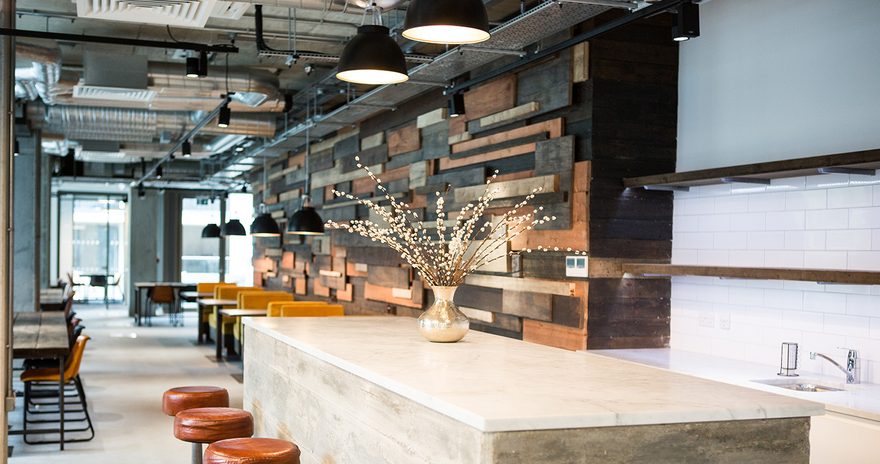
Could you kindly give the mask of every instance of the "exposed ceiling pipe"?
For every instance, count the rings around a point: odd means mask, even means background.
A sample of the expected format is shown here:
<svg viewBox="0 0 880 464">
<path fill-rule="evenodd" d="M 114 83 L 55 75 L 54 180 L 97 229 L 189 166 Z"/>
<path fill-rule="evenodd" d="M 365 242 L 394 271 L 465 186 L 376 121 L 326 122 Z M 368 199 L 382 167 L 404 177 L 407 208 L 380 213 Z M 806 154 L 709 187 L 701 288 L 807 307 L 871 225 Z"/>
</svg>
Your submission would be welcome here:
<svg viewBox="0 0 880 464">
<path fill-rule="evenodd" d="M 24 37 L 55 40 L 63 42 L 86 43 L 98 43 L 114 45 L 167 49 L 171 50 L 180 49 L 198 52 L 233 53 L 238 53 L 239 49 L 232 44 L 205 44 L 189 42 L 172 42 L 115 37 L 74 34 L 4 28 L 0 28 L 0 36 Z"/>
<path fill-rule="evenodd" d="M 30 62 L 30 67 L 16 67 L 15 71 L 16 89 L 21 89 L 23 94 L 16 93 L 16 97 L 31 100 L 37 95 L 48 103 L 54 102 L 54 96 L 51 90 L 58 82 L 61 76 L 61 53 L 59 47 L 48 47 L 19 42 L 15 48 L 15 54 L 16 62 Z"/>
</svg>

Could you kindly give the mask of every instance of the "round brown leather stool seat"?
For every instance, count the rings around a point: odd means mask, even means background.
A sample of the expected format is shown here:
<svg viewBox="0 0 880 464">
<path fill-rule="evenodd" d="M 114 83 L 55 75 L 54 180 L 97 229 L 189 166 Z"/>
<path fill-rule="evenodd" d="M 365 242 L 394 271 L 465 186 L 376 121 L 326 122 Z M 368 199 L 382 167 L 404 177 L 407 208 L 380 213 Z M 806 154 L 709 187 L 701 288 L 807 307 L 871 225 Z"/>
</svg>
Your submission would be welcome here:
<svg viewBox="0 0 880 464">
<path fill-rule="evenodd" d="M 170 416 L 174 416 L 181 411 L 195 408 L 218 407 L 229 407 L 229 395 L 225 388 L 210 386 L 186 386 L 173 388 L 166 391 L 163 396 L 163 412 Z"/>
<path fill-rule="evenodd" d="M 249 437 L 253 435 L 253 416 L 248 412 L 240 409 L 230 408 L 195 408 L 182 411 L 175 416 L 174 425 L 174 436 L 183 441 L 194 443 L 212 443 L 220 440 Z"/>
<path fill-rule="evenodd" d="M 204 458 L 204 464 L 300 464 L 300 451 L 296 444 L 284 440 L 265 438 L 240 438 L 218 441 L 208 446 Z"/>
</svg>

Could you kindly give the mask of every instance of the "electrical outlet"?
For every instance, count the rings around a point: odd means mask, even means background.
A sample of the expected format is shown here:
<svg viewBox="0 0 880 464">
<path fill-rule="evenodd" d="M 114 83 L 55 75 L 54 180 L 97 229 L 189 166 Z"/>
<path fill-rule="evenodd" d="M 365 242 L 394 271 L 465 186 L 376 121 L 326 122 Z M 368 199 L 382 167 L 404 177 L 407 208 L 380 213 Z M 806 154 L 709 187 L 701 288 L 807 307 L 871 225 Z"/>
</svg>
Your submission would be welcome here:
<svg viewBox="0 0 880 464">
<path fill-rule="evenodd" d="M 723 330 L 730 330 L 731 326 L 731 317 L 729 312 L 724 312 L 719 314 L 718 320 L 719 324 L 719 328 Z"/>
<path fill-rule="evenodd" d="M 588 268 L 588 257 L 576 255 L 574 256 L 566 256 L 566 277 L 581 277 L 585 278 L 589 277 Z"/>
<path fill-rule="evenodd" d="M 702 327 L 711 328 L 715 328 L 715 316 L 713 312 L 701 312 L 699 319 L 699 325 Z"/>
</svg>

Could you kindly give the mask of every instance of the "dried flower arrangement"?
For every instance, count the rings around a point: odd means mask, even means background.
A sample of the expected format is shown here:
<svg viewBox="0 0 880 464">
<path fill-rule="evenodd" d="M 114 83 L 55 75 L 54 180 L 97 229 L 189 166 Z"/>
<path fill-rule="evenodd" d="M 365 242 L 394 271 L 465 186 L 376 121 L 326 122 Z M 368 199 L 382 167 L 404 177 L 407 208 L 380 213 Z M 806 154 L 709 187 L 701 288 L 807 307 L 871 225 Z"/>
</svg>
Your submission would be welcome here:
<svg viewBox="0 0 880 464">
<path fill-rule="evenodd" d="M 447 219 L 444 196 L 436 191 L 436 234 L 432 234 L 418 215 L 405 203 L 399 201 L 389 194 L 378 177 L 356 157 L 358 168 L 364 169 L 390 203 L 390 210 L 369 199 L 358 198 L 348 193 L 332 190 L 335 196 L 357 201 L 379 215 L 386 224 L 378 224 L 370 220 L 352 220 L 348 223 L 327 222 L 325 227 L 344 230 L 383 244 L 393 249 L 419 273 L 424 281 L 431 287 L 455 287 L 463 284 L 467 275 L 496 260 L 504 258 L 504 254 L 498 255 L 497 251 L 513 238 L 542 224 L 555 220 L 555 216 L 542 215 L 542 205 L 524 214 L 520 212 L 542 189 L 536 188 L 514 207 L 493 221 L 483 217 L 484 213 L 495 198 L 497 190 L 491 188 L 491 184 L 498 174 L 497 170 L 486 182 L 486 189 L 475 203 L 469 203 L 462 207 L 455 219 Z M 539 246 L 538 251 L 562 251 L 559 247 L 550 248 Z M 587 254 L 583 251 L 567 248 L 563 250 L 578 255 Z M 447 241 L 447 232 L 451 224 L 451 231 Z M 512 251 L 510 255 L 517 255 L 521 251 Z M 528 254 L 533 249 L 525 249 Z"/>
</svg>

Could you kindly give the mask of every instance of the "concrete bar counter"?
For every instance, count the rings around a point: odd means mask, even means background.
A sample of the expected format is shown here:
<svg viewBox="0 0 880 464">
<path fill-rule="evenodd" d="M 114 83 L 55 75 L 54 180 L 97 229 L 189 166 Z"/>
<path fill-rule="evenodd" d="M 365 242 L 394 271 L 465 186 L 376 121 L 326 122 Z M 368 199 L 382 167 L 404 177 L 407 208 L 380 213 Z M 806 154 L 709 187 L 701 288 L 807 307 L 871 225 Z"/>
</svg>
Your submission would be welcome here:
<svg viewBox="0 0 880 464">
<path fill-rule="evenodd" d="M 302 448 L 304 464 L 508 463 L 741 462 L 807 463 L 809 458 L 809 417 L 824 412 L 820 404 L 691 377 L 602 356 L 571 352 L 473 331 L 457 344 L 432 344 L 419 337 L 414 319 L 393 317 L 348 317 L 340 318 L 246 318 L 244 408 L 254 413 L 257 435 L 293 440 Z"/>
</svg>

